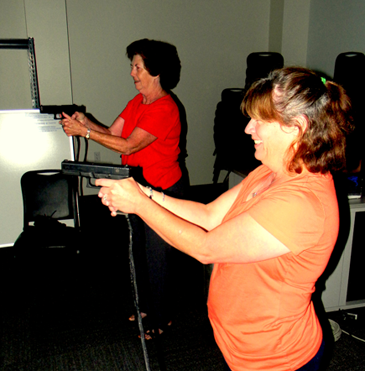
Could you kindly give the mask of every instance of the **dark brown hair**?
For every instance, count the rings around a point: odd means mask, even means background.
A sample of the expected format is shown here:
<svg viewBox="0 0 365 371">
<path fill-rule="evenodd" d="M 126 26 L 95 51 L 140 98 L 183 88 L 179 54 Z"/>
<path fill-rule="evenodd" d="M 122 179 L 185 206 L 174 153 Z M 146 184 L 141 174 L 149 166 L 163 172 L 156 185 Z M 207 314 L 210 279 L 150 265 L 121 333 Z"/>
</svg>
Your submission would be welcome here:
<svg viewBox="0 0 365 371">
<path fill-rule="evenodd" d="M 160 76 L 160 81 L 161 87 L 165 90 L 170 90 L 176 87 L 180 79 L 181 63 L 175 46 L 166 42 L 147 39 L 147 38 L 135 41 L 128 46 L 126 50 L 126 54 L 131 61 L 136 54 L 141 55 L 146 69 L 152 76 Z"/>
<path fill-rule="evenodd" d="M 346 137 L 353 129 L 351 109 L 351 103 L 349 98 L 342 87 L 334 82 L 322 80 L 320 76 L 308 69 L 299 67 L 288 67 L 274 71 L 266 78 L 258 80 L 248 89 L 241 106 L 243 113 L 252 118 L 267 121 L 276 121 L 285 127 L 296 127 L 300 130 L 298 138 L 290 148 L 290 159 L 287 167 L 290 172 L 301 173 L 303 165 L 312 173 L 324 173 L 338 171 L 346 166 Z M 304 130 L 297 119 L 301 117 L 305 119 L 307 124 Z"/>
</svg>

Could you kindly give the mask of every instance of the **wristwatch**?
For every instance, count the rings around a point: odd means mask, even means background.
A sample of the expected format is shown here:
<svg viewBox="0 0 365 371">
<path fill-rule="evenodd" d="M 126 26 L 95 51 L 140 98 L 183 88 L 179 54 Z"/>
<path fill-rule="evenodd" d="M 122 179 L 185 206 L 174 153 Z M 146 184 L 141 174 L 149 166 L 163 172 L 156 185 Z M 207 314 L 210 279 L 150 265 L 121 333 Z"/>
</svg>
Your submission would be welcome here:
<svg viewBox="0 0 365 371">
<path fill-rule="evenodd" d="M 87 133 L 85 137 L 87 139 L 91 138 L 90 137 L 90 133 L 91 131 L 88 127 L 87 132 Z"/>
</svg>

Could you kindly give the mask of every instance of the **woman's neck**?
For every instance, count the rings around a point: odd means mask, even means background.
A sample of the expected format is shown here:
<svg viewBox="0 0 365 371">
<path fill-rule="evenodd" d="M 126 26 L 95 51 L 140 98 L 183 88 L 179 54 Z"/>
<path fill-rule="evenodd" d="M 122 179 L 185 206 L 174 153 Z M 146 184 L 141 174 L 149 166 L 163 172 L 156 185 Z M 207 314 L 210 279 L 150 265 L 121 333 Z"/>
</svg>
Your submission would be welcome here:
<svg viewBox="0 0 365 371">
<path fill-rule="evenodd" d="M 286 169 L 282 169 L 282 171 L 275 171 L 269 168 L 271 171 L 269 177 L 271 181 L 271 183 L 279 183 L 288 179 L 292 178 L 309 173 L 308 169 L 304 166 L 302 168 L 302 173 L 290 172 Z"/>
<path fill-rule="evenodd" d="M 145 94 L 141 93 L 143 97 L 142 102 L 144 104 L 150 104 L 163 97 L 167 95 L 167 92 L 160 87 L 159 88 L 155 90 L 148 94 Z"/>
</svg>

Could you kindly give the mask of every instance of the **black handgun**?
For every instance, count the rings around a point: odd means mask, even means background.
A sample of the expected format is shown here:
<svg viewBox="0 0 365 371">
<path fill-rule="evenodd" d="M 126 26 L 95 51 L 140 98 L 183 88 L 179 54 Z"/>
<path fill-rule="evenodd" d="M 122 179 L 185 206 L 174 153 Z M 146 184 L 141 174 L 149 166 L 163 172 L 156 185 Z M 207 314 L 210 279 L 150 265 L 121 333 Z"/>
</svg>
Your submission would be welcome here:
<svg viewBox="0 0 365 371">
<path fill-rule="evenodd" d="M 85 114 L 86 110 L 86 107 L 82 105 L 83 106 L 79 106 L 74 104 L 72 105 L 41 105 L 40 108 L 40 112 L 43 113 L 54 114 L 54 119 L 62 119 L 64 118 L 62 114 L 62 112 L 64 112 L 70 116 L 72 116 L 77 110 L 77 112 L 81 112 Z"/>
<path fill-rule="evenodd" d="M 85 177 L 89 179 L 89 186 L 96 187 L 95 185 L 91 183 L 91 179 L 112 179 L 117 180 L 127 178 L 132 176 L 131 173 L 132 173 L 131 169 L 127 166 L 123 165 L 119 165 L 96 163 L 90 163 L 65 160 L 61 163 L 61 167 L 63 174 L 69 175 Z"/>
</svg>

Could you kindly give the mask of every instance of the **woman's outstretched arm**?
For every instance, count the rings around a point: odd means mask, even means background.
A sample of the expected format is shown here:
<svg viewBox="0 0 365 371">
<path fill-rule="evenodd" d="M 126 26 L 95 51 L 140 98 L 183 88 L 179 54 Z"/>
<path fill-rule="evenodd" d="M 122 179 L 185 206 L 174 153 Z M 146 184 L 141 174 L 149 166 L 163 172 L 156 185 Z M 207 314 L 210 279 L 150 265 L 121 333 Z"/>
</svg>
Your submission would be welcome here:
<svg viewBox="0 0 365 371">
<path fill-rule="evenodd" d="M 241 214 L 225 223 L 219 223 L 211 229 L 204 227 L 204 223 L 213 226 L 218 220 L 222 220 L 224 211 L 219 210 L 218 205 L 224 210 L 228 210 L 231 205 L 226 205 L 236 190 L 232 191 L 231 195 L 217 200 L 216 206 L 212 205 L 209 213 L 202 204 L 169 198 L 163 202 L 171 202 L 170 209 L 162 207 L 151 199 L 147 197 L 135 181 L 130 178 L 121 181 L 105 180 L 107 179 L 97 180 L 96 184 L 102 186 L 99 196 L 104 204 L 110 208 L 112 215 L 116 215 L 117 210 L 138 215 L 167 242 L 179 250 L 195 258 L 204 264 L 213 263 L 246 263 L 264 260 L 285 254 L 289 252 L 288 248 L 262 227 L 246 213 Z M 214 214 L 218 212 L 219 218 Z"/>
</svg>

